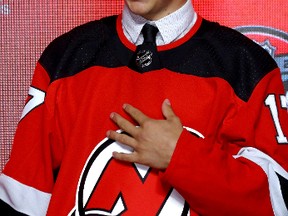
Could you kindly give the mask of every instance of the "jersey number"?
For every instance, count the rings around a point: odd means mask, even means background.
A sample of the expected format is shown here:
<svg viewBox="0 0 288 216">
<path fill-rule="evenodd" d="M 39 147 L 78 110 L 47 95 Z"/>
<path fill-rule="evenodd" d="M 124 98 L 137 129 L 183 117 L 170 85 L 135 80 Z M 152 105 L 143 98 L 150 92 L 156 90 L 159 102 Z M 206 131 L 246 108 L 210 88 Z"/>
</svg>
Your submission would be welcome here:
<svg viewBox="0 0 288 216">
<path fill-rule="evenodd" d="M 265 105 L 269 107 L 274 123 L 277 133 L 277 137 L 276 137 L 279 144 L 286 144 L 288 143 L 287 138 L 283 133 L 279 119 L 278 111 L 276 101 L 276 96 L 272 94 L 271 94 L 269 95 L 268 95 L 265 101 Z M 287 107 L 286 98 L 284 95 L 280 95 L 281 108 L 286 109 Z"/>
</svg>

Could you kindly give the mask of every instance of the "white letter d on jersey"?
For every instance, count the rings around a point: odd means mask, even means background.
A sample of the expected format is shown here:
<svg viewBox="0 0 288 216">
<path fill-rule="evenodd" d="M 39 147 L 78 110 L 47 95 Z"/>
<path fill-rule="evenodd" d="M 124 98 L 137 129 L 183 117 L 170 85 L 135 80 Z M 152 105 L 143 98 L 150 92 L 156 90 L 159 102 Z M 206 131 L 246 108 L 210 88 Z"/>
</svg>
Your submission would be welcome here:
<svg viewBox="0 0 288 216">
<path fill-rule="evenodd" d="M 20 120 L 24 118 L 27 114 L 35 108 L 40 105 L 44 102 L 45 94 L 45 92 L 41 90 L 35 88 L 31 86 L 29 89 L 29 91 L 28 95 L 32 97 L 26 104 L 23 110 L 22 115 Z"/>
</svg>

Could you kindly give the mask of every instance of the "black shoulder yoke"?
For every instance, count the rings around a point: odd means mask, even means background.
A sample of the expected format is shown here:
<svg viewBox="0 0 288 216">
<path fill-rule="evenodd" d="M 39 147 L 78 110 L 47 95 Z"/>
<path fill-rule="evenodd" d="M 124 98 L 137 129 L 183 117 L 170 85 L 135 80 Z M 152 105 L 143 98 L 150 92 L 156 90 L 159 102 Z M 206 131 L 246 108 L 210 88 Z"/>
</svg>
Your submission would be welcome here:
<svg viewBox="0 0 288 216">
<path fill-rule="evenodd" d="M 40 63 L 49 74 L 51 81 L 52 82 L 57 79 L 73 75 L 93 65 L 101 65 L 113 67 L 117 67 L 120 62 L 112 57 L 114 56 L 110 54 L 109 45 L 107 48 L 109 41 L 116 37 L 116 20 L 117 16 L 111 16 L 98 20 L 89 22 L 79 26 L 64 34 L 52 41 L 44 51 L 39 60 Z M 100 51 L 102 55 L 98 55 Z"/>
<path fill-rule="evenodd" d="M 237 31 L 232 29 L 204 19 L 199 29 L 193 37 L 185 43 L 178 47 L 162 53 L 162 59 L 165 59 L 165 63 L 166 67 L 173 71 L 204 77 L 217 77 L 225 79 L 231 85 L 235 92 L 242 100 L 247 101 L 252 93 L 253 90 L 260 80 L 268 73 L 277 67 L 276 63 L 267 51 L 253 41 Z"/>
<path fill-rule="evenodd" d="M 203 19 L 201 26 L 195 34 L 184 43 L 176 47 L 164 50 L 159 53 L 161 62 L 164 67 L 174 72 L 203 77 L 218 77 L 226 80 L 234 90 L 237 95 L 244 101 L 248 100 L 258 82 L 268 73 L 277 67 L 276 63 L 270 55 L 264 49 L 248 38 L 237 31 Z M 97 21 L 93 21 L 75 28 L 69 32 L 55 39 L 45 50 L 39 61 L 49 74 L 52 82 L 57 79 L 73 75 L 95 65 L 113 68 L 127 65 L 133 53 L 125 45 L 121 43 L 116 30 L 116 22 L 117 16 L 111 16 Z"/>
</svg>

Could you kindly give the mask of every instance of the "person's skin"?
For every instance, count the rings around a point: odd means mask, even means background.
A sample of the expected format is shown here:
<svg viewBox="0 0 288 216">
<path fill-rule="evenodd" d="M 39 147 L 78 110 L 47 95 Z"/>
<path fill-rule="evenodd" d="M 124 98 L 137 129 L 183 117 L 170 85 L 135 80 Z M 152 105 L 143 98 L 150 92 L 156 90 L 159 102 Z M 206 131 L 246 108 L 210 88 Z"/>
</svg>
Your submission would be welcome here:
<svg viewBox="0 0 288 216">
<path fill-rule="evenodd" d="M 125 2 L 128 7 L 133 13 L 141 16 L 149 20 L 157 20 L 162 18 L 166 16 L 180 8 L 181 6 L 185 4 L 187 0 L 125 0 Z"/>
<path fill-rule="evenodd" d="M 113 112 L 110 116 L 113 121 L 124 131 L 128 133 L 129 135 L 117 133 L 116 131 L 109 130 L 107 133 L 107 137 L 114 140 L 131 147 L 135 150 L 129 154 L 113 152 L 113 158 L 123 161 L 137 163 L 160 169 L 166 169 L 169 164 L 178 140 L 183 130 L 183 127 L 180 120 L 173 111 L 169 100 L 165 99 L 162 105 L 162 112 L 165 119 L 158 120 L 150 118 L 143 113 L 138 109 L 128 104 L 124 104 L 123 108 L 127 114 L 131 116 L 140 126 L 137 127 L 133 124 L 118 114 Z"/>
</svg>

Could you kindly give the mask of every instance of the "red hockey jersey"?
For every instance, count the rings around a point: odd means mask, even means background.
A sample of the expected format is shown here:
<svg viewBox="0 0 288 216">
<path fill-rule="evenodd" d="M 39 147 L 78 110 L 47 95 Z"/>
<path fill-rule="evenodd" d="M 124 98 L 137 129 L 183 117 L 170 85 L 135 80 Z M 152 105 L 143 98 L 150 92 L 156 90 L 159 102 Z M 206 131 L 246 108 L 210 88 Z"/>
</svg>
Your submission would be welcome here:
<svg viewBox="0 0 288 216">
<path fill-rule="evenodd" d="M 279 68 L 266 51 L 238 32 L 200 18 L 186 36 L 173 43 L 158 47 L 163 69 L 142 73 L 138 73 L 127 66 L 136 47 L 127 40 L 122 32 L 121 15 L 106 18 L 80 26 L 54 40 L 46 49 L 37 64 L 25 107 L 17 129 L 10 159 L 0 177 L 0 197 L 3 208 L 11 208 L 16 212 L 29 215 L 146 215 L 172 216 L 189 215 L 246 215 L 283 215 L 287 214 L 288 126 L 287 106 Z M 161 104 L 166 97 L 171 101 L 173 109 L 185 127 L 180 137 L 168 168 L 164 172 L 138 164 L 133 164 L 116 161 L 112 157 L 112 151 L 132 152 L 133 150 L 105 137 L 108 129 L 118 130 L 109 117 L 110 113 L 115 111 L 129 118 L 122 110 L 122 105 L 127 102 L 138 108 L 152 118 L 162 119 Z"/>
</svg>

